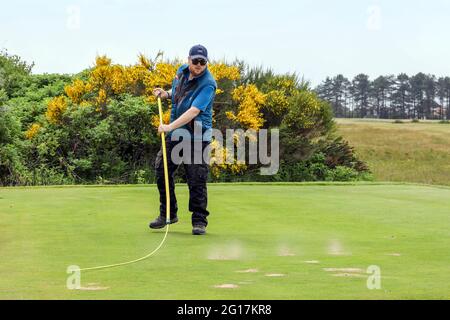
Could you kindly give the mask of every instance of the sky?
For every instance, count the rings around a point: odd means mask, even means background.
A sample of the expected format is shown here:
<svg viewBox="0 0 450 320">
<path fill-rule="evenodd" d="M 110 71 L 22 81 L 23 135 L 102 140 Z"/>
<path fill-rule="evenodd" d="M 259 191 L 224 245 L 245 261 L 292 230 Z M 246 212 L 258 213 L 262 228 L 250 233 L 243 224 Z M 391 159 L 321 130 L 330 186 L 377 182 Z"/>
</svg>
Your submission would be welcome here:
<svg viewBox="0 0 450 320">
<path fill-rule="evenodd" d="M 210 59 L 232 61 L 237 58 L 245 61 L 251 65 L 271 68 L 278 73 L 296 73 L 314 85 L 318 84 L 328 76 L 340 74 L 350 78 L 360 73 L 367 73 L 372 79 L 380 75 L 398 74 L 403 72 L 411 75 L 420 72 L 444 76 L 450 76 L 450 42 L 447 35 L 450 30 L 450 0 L 299 0 L 293 1 L 239 0 L 191 0 L 187 1 L 123 0 L 15 0 L 2 3 L 0 14 L 0 47 L 20 56 L 27 61 L 35 63 L 33 73 L 76 73 L 94 64 L 95 56 L 105 54 L 118 64 L 135 64 L 139 52 L 153 58 L 159 50 L 164 51 L 164 57 L 186 59 L 190 47 L 196 44 L 202 44 L 208 48 Z"/>
</svg>

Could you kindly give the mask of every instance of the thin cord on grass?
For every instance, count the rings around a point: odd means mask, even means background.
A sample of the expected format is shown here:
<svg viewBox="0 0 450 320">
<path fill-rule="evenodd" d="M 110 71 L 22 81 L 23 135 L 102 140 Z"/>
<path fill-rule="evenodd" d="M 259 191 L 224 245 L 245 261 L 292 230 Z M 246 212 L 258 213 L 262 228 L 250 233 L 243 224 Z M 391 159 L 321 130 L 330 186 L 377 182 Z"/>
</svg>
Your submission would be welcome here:
<svg viewBox="0 0 450 320">
<path fill-rule="evenodd" d="M 79 269 L 79 271 L 97 270 L 102 269 L 111 268 L 130 264 L 138 262 L 144 260 L 148 258 L 158 251 L 161 248 L 167 237 L 169 229 L 169 224 L 167 224 L 166 231 L 164 237 L 161 242 L 156 249 L 155 249 L 150 253 L 140 258 L 133 260 L 125 262 L 114 264 L 99 266 Z"/>
</svg>

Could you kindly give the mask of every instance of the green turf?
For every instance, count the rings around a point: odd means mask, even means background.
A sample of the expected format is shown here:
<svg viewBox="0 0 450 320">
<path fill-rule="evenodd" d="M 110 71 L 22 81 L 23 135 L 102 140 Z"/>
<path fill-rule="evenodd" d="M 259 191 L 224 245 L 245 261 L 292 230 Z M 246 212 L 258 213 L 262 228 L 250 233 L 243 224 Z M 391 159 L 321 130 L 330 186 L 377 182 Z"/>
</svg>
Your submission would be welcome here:
<svg viewBox="0 0 450 320">
<path fill-rule="evenodd" d="M 155 186 L 40 188 L 0 188 L 0 299 L 331 299 L 450 299 L 450 189 L 417 185 L 385 184 L 337 185 L 289 184 L 281 185 L 220 184 L 209 186 L 210 225 L 206 237 L 191 236 L 190 216 L 187 212 L 187 186 L 177 184 L 180 222 L 172 227 L 165 244 L 155 256 L 137 264 L 101 271 L 82 272 L 82 287 L 102 287 L 102 290 L 66 290 L 66 269 L 70 264 L 85 267 L 120 262 L 137 258 L 153 250 L 164 236 L 163 231 L 150 231 L 146 225 L 155 215 L 158 197 Z M 371 264 L 381 267 L 381 290 L 368 290 L 366 270 Z M 360 277 L 335 276 L 323 268 L 361 268 Z M 233 289 L 214 288 L 221 284 L 234 284 L 239 286 Z M 256 273 L 240 273 L 236 270 L 257 269 Z M 267 277 L 269 273 L 285 274 L 283 277 Z M 317 259 L 318 264 L 305 263 Z"/>
</svg>

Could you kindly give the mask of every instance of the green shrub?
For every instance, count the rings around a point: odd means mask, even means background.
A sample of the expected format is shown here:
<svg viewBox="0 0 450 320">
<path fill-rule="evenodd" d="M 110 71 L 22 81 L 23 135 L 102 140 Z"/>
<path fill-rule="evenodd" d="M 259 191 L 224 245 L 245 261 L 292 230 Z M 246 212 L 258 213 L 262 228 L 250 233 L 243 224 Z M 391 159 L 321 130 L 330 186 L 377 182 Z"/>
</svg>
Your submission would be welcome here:
<svg viewBox="0 0 450 320">
<path fill-rule="evenodd" d="M 32 176 L 32 185 L 69 185 L 77 183 L 72 177 L 65 172 L 42 164 L 39 166 L 33 169 Z"/>
<path fill-rule="evenodd" d="M 319 137 L 327 134 L 333 129 L 334 125 L 332 112 L 329 104 L 319 99 L 315 93 L 307 91 L 300 91 L 291 97 L 289 101 L 290 105 L 289 112 L 285 115 L 281 124 L 281 129 L 284 129 L 310 139 Z"/>
<path fill-rule="evenodd" d="M 0 185 L 25 185 L 29 183 L 29 172 L 26 167 L 22 152 L 25 148 L 26 143 L 21 141 L 20 121 L 13 115 L 9 108 L 0 105 Z"/>
<path fill-rule="evenodd" d="M 328 174 L 325 180 L 330 181 L 354 181 L 358 179 L 359 173 L 355 170 L 351 168 L 342 166 L 337 166 L 333 169 L 327 172 Z"/>
<path fill-rule="evenodd" d="M 330 168 L 334 168 L 337 166 L 344 166 L 352 168 L 359 172 L 369 171 L 369 169 L 365 163 L 357 158 L 353 147 L 350 146 L 348 142 L 341 137 L 335 137 L 337 138 L 332 138 L 321 141 L 320 144 L 319 151 L 325 155 L 325 162 Z"/>
<path fill-rule="evenodd" d="M 0 87 L 6 95 L 10 98 L 22 95 L 22 89 L 28 87 L 29 84 L 30 74 L 34 64 L 29 64 L 21 59 L 19 56 L 9 54 L 6 50 L 0 51 Z"/>
</svg>

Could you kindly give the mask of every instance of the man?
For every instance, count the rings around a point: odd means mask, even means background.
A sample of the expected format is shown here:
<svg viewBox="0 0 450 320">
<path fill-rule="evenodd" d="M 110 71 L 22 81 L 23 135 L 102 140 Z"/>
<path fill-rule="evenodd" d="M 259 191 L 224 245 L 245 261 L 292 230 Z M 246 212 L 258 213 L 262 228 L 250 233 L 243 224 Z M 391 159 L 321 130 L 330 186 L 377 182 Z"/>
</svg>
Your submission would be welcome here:
<svg viewBox="0 0 450 320">
<path fill-rule="evenodd" d="M 158 132 L 168 132 L 166 143 L 167 147 L 170 199 L 170 223 L 176 223 L 178 219 L 177 215 L 178 207 L 175 193 L 174 174 L 180 163 L 174 163 L 172 151 L 180 141 L 175 141 L 180 134 L 187 133 L 183 138 L 188 140 L 192 148 L 191 156 L 188 162 L 183 157 L 183 164 L 186 174 L 187 182 L 189 189 L 189 209 L 192 213 L 192 234 L 197 235 L 202 235 L 206 233 L 208 211 L 207 210 L 207 181 L 209 166 L 208 159 L 204 159 L 203 152 L 208 153 L 211 138 L 212 122 L 212 110 L 217 84 L 207 67 L 208 55 L 207 49 L 201 45 L 196 45 L 189 50 L 188 63 L 180 67 L 172 84 L 172 89 L 168 91 L 156 87 L 153 92 L 155 96 L 159 96 L 163 99 L 171 99 L 172 103 L 170 125 L 159 125 Z M 166 198 L 162 150 L 160 150 L 155 161 L 155 168 L 160 198 L 160 215 L 150 224 L 150 228 L 155 229 L 163 228 L 166 224 Z M 197 130 L 199 125 L 202 130 Z"/>
</svg>

